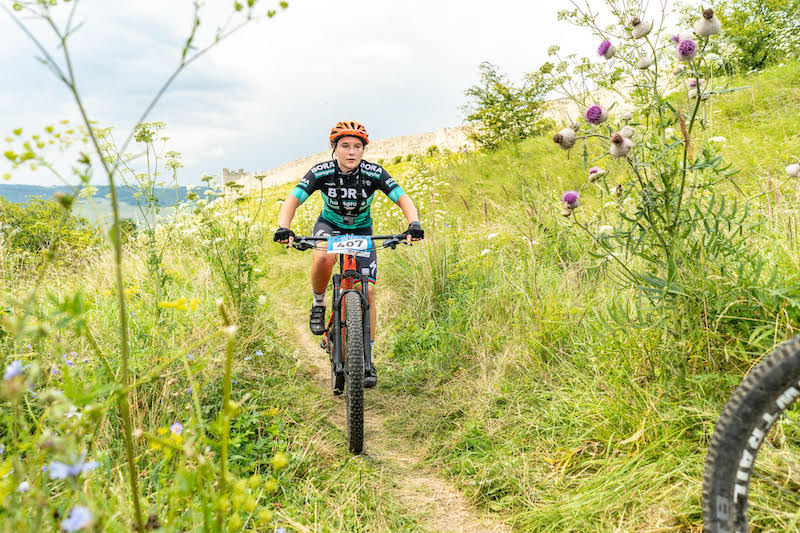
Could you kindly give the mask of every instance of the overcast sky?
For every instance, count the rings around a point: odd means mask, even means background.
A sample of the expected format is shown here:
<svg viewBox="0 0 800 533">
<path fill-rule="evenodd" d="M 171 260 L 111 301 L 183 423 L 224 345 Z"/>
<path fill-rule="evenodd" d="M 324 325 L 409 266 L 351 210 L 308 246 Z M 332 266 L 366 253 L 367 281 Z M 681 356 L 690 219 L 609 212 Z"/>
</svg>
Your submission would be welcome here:
<svg viewBox="0 0 800 533">
<path fill-rule="evenodd" d="M 478 81 L 478 64 L 491 60 L 515 82 L 547 60 L 547 46 L 558 42 L 565 49 L 591 54 L 596 47 L 595 38 L 557 19 L 556 10 L 570 6 L 567 2 L 440 0 L 296 0 L 275 18 L 252 23 L 191 65 L 178 79 L 148 119 L 167 122 L 171 148 L 183 154 L 180 183 L 199 183 L 201 173 L 220 174 L 223 166 L 257 172 L 327 149 L 327 133 L 337 120 L 354 119 L 364 123 L 373 139 L 425 132 L 463 123 L 464 90 Z M 191 23 L 192 8 L 190 0 L 83 0 L 76 13 L 84 23 L 72 40 L 76 76 L 91 118 L 120 132 L 127 131 L 174 67 Z M 35 59 L 36 49 L 4 12 L 0 16 L 0 139 L 21 125 L 28 134 L 62 118 L 78 118 L 66 89 Z M 233 2 L 209 0 L 203 12 L 200 40 L 205 43 Z M 46 172 L 19 171 L 10 183 L 57 184 Z M 48 35 L 41 22 L 29 21 L 35 34 Z M 258 1 L 262 12 L 276 4 Z"/>
</svg>

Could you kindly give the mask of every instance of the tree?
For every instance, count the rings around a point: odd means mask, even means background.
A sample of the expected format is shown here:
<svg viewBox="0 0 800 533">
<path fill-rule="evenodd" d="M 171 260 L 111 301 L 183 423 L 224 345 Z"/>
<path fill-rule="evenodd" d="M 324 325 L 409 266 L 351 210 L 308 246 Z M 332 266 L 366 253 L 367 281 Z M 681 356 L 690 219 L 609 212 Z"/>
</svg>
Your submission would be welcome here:
<svg viewBox="0 0 800 533">
<path fill-rule="evenodd" d="M 462 108 L 467 114 L 466 121 L 477 124 L 469 137 L 485 149 L 494 149 L 504 143 L 514 143 L 543 132 L 548 126 L 543 114 L 544 97 L 551 88 L 541 70 L 527 74 L 520 87 L 516 87 L 499 71 L 497 66 L 489 62 L 484 62 L 479 65 L 480 82 L 468 89 L 465 93 L 470 102 Z"/>
</svg>

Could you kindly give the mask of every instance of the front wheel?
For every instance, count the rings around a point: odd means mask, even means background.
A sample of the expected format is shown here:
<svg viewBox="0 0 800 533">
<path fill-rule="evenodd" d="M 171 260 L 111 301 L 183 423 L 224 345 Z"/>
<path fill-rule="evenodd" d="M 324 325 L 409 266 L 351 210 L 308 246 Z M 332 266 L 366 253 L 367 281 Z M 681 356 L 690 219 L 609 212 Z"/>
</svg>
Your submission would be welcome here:
<svg viewBox="0 0 800 533">
<path fill-rule="evenodd" d="M 736 390 L 726 406 L 715 428 L 705 461 L 703 492 L 703 509 L 704 531 L 716 533 L 745 533 L 751 531 L 800 531 L 800 407 L 797 400 L 800 395 L 800 334 L 781 345 L 750 372 Z"/>
<path fill-rule="evenodd" d="M 355 454 L 361 453 L 363 446 L 363 426 L 364 408 L 363 404 L 364 390 L 364 357 L 362 311 L 360 296 L 354 292 L 350 292 L 345 295 L 345 306 L 346 326 L 343 339 L 345 355 L 345 395 L 348 443 L 350 451 Z"/>
</svg>

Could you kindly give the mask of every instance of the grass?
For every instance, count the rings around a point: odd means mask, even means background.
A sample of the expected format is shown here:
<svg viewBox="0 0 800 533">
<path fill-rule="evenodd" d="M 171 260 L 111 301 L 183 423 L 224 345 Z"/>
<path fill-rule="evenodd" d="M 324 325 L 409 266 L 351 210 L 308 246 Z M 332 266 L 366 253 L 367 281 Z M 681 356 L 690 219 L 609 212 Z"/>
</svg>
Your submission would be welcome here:
<svg viewBox="0 0 800 533">
<path fill-rule="evenodd" d="M 689 304 L 680 318 L 667 322 L 641 295 L 615 284 L 609 260 L 590 255 L 596 244 L 559 213 L 560 192 L 581 189 L 579 220 L 593 230 L 607 220 L 608 191 L 586 183 L 583 154 L 559 151 L 548 138 L 535 138 L 491 152 L 420 157 L 388 167 L 420 209 L 427 234 L 425 244 L 380 255 L 376 357 L 381 381 L 371 398 L 397 440 L 425 451 L 428 465 L 462 489 L 478 506 L 520 531 L 699 531 L 701 467 L 714 422 L 731 391 L 751 365 L 774 345 L 796 331 L 797 309 L 760 294 L 756 285 L 734 296 L 719 293 L 718 282 L 687 266 L 684 274 L 708 300 Z M 3 256 L 3 366 L 18 358 L 29 364 L 34 395 L 13 396 L 5 388 L 0 437 L 16 471 L 0 483 L 0 531 L 22 530 L 34 523 L 53 530 L 75 502 L 91 506 L 97 527 L 111 532 L 131 529 L 119 421 L 115 412 L 99 408 L 110 401 L 118 356 L 113 280 L 107 251 L 74 251 L 69 265 L 42 271 L 15 266 Z M 255 281 L 250 311 L 233 317 L 240 326 L 233 358 L 232 399 L 242 407 L 231 423 L 229 494 L 221 495 L 245 521 L 243 498 L 259 495 L 258 509 L 270 509 L 275 520 L 253 526 L 268 532 L 281 525 L 297 531 L 423 530 L 425 520 L 410 509 L 379 464 L 347 454 L 343 431 L 329 420 L 336 404 L 299 362 L 294 319 L 308 307 L 307 257 L 265 241 L 253 244 Z M 125 257 L 134 380 L 141 380 L 131 395 L 134 427 L 149 435 L 167 435 L 170 424 L 184 422 L 181 445 L 216 458 L 223 390 L 224 346 L 215 300 L 227 293 L 189 229 L 172 235 L 164 260 L 164 302 L 196 299 L 196 306 L 159 308 L 153 300 L 145 250 L 132 240 Z M 790 296 L 798 283 L 796 185 L 783 178 L 783 168 L 799 144 L 796 115 L 800 64 L 789 63 L 732 84 L 749 88 L 720 97 L 704 112 L 714 120 L 710 134 L 727 137 L 721 154 L 740 169 L 726 193 L 750 198 L 763 223 L 751 229 L 748 244 L 775 266 Z M 203 511 L 196 487 L 200 465 L 142 436 L 136 443 L 145 509 L 176 529 L 200 529 Z M 101 465 L 74 487 L 51 481 L 37 470 L 67 450 L 84 450 Z M 384 197 L 375 198 L 376 232 L 404 230 L 401 213 Z M 294 184 L 266 190 L 259 222 L 272 227 L 282 200 Z M 319 211 L 319 197 L 313 197 L 299 210 L 292 229 L 308 234 Z M 41 398 L 56 387 L 84 416 L 66 419 L 66 402 L 49 408 Z M 76 330 L 79 321 L 91 331 L 103 357 Z M 272 459 L 284 451 L 291 458 L 286 469 L 274 469 Z M 27 307 L 34 314 L 20 324 L 25 295 L 38 291 Z M 24 494 L 14 489 L 24 478 L 35 482 L 36 489 Z M 734 298 L 724 312 L 706 312 L 725 298 Z M 259 474 L 255 488 L 242 489 L 241 481 Z M 25 412 L 25 438 L 13 437 Z M 612 175 L 617 163 L 602 161 Z"/>
</svg>

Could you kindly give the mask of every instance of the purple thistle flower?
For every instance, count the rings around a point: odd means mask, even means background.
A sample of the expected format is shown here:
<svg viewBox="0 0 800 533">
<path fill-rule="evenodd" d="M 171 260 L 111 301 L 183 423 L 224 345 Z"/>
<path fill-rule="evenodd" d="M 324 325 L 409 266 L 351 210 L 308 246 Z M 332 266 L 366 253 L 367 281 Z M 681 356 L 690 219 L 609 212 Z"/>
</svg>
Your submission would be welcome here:
<svg viewBox="0 0 800 533">
<path fill-rule="evenodd" d="M 568 206 L 568 207 L 573 208 L 577 207 L 579 199 L 579 195 L 578 191 L 570 190 L 563 193 L 562 198 L 562 202 Z"/>
<path fill-rule="evenodd" d="M 586 120 L 591 124 L 596 125 L 600 124 L 607 119 L 608 113 L 604 108 L 597 104 L 591 106 L 586 110 L 585 115 Z"/>
<path fill-rule="evenodd" d="M 598 49 L 598 54 L 606 59 L 613 57 L 616 49 L 612 43 L 608 40 L 604 40 L 600 45 Z"/>
<path fill-rule="evenodd" d="M 680 42 L 681 39 L 679 35 L 675 35 L 671 37 L 671 41 L 676 44 Z"/>
<path fill-rule="evenodd" d="M 676 53 L 677 51 L 678 58 L 682 61 L 688 61 L 694 58 L 698 52 L 697 45 L 694 40 L 690 39 L 683 39 L 678 43 Z"/>
</svg>

